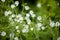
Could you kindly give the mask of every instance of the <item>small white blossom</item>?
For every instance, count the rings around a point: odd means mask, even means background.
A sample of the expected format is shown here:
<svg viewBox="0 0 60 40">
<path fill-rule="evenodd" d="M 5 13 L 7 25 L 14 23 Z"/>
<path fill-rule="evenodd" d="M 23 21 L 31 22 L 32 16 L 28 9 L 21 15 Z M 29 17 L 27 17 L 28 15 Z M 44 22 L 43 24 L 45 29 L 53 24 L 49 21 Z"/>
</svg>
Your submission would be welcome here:
<svg viewBox="0 0 60 40">
<path fill-rule="evenodd" d="M 28 12 L 32 15 L 34 13 L 33 10 L 31 10 Z"/>
<path fill-rule="evenodd" d="M 24 28 L 28 29 L 28 25 L 26 24 L 22 25 L 24 26 Z"/>
<path fill-rule="evenodd" d="M 20 28 L 18 27 L 20 26 L 16 26 L 16 29 Z"/>
<path fill-rule="evenodd" d="M 16 22 L 20 22 L 20 20 L 16 20 Z"/>
<path fill-rule="evenodd" d="M 15 37 L 14 40 L 19 40 L 18 37 Z"/>
<path fill-rule="evenodd" d="M 50 24 L 51 27 L 54 27 L 55 25 L 54 21 L 51 21 Z"/>
<path fill-rule="evenodd" d="M 11 17 L 14 18 L 15 16 L 15 14 L 12 14 Z"/>
<path fill-rule="evenodd" d="M 17 17 L 15 18 L 18 18 L 23 17 L 21 16 L 23 15 L 19 14 L 15 16 Z"/>
<path fill-rule="evenodd" d="M 56 4 L 59 6 L 59 3 Z"/>
<path fill-rule="evenodd" d="M 20 17 L 19 20 L 23 20 L 23 17 Z"/>
<path fill-rule="evenodd" d="M 15 6 L 14 4 L 11 4 L 11 7 L 12 9 L 16 7 Z"/>
<path fill-rule="evenodd" d="M 33 18 L 37 16 L 34 14 L 31 15 Z"/>
<path fill-rule="evenodd" d="M 19 1 L 15 1 L 16 6 L 18 6 L 19 5 Z"/>
<path fill-rule="evenodd" d="M 37 23 L 37 27 L 41 27 L 43 25 L 41 23 Z"/>
<path fill-rule="evenodd" d="M 20 30 L 17 30 L 18 33 L 20 33 Z"/>
<path fill-rule="evenodd" d="M 6 32 L 2 31 L 4 32 L 1 32 L 1 36 L 6 36 Z"/>
<path fill-rule="evenodd" d="M 9 11 L 5 11 L 5 16 L 7 16 L 12 13 L 10 10 Z"/>
<path fill-rule="evenodd" d="M 42 18 L 43 17 L 39 16 L 38 15 L 37 20 L 41 21 L 39 20 L 42 20 Z"/>
<path fill-rule="evenodd" d="M 26 17 L 30 17 L 30 14 L 26 14 Z"/>
<path fill-rule="evenodd" d="M 60 37 L 58 37 L 57 40 L 60 40 Z"/>
<path fill-rule="evenodd" d="M 55 25 L 57 26 L 60 26 L 60 23 L 58 22 L 57 21 Z"/>
<path fill-rule="evenodd" d="M 24 28 L 22 30 L 23 33 L 27 33 L 29 30 Z"/>
<path fill-rule="evenodd" d="M 9 21 L 13 20 L 12 19 L 12 17 L 9 17 Z"/>
<path fill-rule="evenodd" d="M 0 0 L 3 2 L 5 2 L 5 0 Z"/>
<path fill-rule="evenodd" d="M 30 9 L 29 6 L 25 6 L 25 10 L 29 10 Z"/>
<path fill-rule="evenodd" d="M 40 8 L 41 7 L 41 3 L 37 3 L 37 7 Z"/>
<path fill-rule="evenodd" d="M 26 20 L 30 18 L 26 16 L 25 19 Z"/>
<path fill-rule="evenodd" d="M 43 26 L 40 28 L 43 30 L 45 30 L 45 27 Z"/>
<path fill-rule="evenodd" d="M 34 27 L 30 28 L 31 32 L 34 28 L 32 28 Z"/>
<path fill-rule="evenodd" d="M 29 19 L 27 19 L 27 24 L 31 24 L 31 20 Z"/>
</svg>

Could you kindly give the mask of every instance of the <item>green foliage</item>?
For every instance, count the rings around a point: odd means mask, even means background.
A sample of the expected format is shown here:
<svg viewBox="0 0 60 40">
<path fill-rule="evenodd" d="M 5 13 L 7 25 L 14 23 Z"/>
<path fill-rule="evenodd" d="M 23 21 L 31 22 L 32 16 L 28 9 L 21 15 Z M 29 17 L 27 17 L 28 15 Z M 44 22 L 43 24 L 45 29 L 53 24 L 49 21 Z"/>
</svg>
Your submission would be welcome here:
<svg viewBox="0 0 60 40">
<path fill-rule="evenodd" d="M 19 40 L 17 39 L 22 40 L 58 40 L 56 39 L 60 36 L 59 32 L 60 33 L 59 31 L 60 27 L 60 24 L 59 25 L 59 26 L 56 26 L 56 22 L 59 22 L 60 23 L 60 5 L 60 0 L 59 1 L 57 0 L 5 0 L 5 2 L 4 2 L 0 0 L 0 39 L 1 40 Z M 29 20 L 27 17 L 27 20 L 25 18 L 27 13 L 31 12 L 29 11 L 33 11 L 34 15 L 31 16 L 30 14 Z M 38 22 L 39 23 L 42 23 L 44 25 L 38 28 L 41 28 L 40 30 L 37 30 L 38 25 L 37 27 Z M 8 11 L 9 13 L 9 9 L 12 13 L 7 16 L 6 17 L 7 13 L 6 14 L 5 16 L 5 12 Z M 52 27 L 51 28 L 50 21 L 54 21 L 55 25 Z M 23 19 L 21 17 L 21 20 L 16 22 L 15 19 L 18 20 L 20 18 L 20 13 L 22 15 Z M 14 1 L 19 1 L 19 5 L 17 7 L 16 4 L 13 4 L 16 2 Z M 42 17 L 42 20 L 38 20 L 40 19 L 37 20 L 38 15 L 39 16 Z M 25 6 L 29 6 L 29 10 L 27 10 L 26 11 Z M 6 32 L 6 35 L 4 36 L 1 35 L 3 33 L 1 32 Z M 12 4 L 15 5 L 15 6 L 13 9 L 11 6 Z M 28 24 L 28 29 L 24 28 L 27 27 L 26 24 L 27 26 Z M 16 26 L 19 26 L 17 30 L 16 27 Z M 9 18 L 10 18 L 12 17 L 12 18 L 10 21 Z M 24 33 L 24 31 L 26 31 L 27 29 L 27 32 Z M 31 17 L 35 15 L 36 17 Z M 15 37 L 19 37 L 15 39 L 14 39 Z M 29 21 L 30 23 L 29 25 L 28 23 Z M 39 2 L 41 4 L 38 4 Z M 12 16 L 13 14 L 13 18 Z M 14 16 L 15 14 L 15 18 Z M 19 17 L 17 17 L 18 15 Z M 28 22 L 26 21 L 28 20 Z M 24 25 L 25 23 L 26 25 Z M 38 5 L 38 8 L 37 6 Z"/>
</svg>

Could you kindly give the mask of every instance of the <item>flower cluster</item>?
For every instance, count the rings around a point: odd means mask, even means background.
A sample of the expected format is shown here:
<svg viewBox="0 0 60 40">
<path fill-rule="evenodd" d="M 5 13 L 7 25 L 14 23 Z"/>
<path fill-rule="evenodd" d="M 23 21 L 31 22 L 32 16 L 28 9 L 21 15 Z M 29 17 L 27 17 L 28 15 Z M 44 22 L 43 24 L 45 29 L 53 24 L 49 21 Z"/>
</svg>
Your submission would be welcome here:
<svg viewBox="0 0 60 40">
<path fill-rule="evenodd" d="M 51 28 L 57 27 L 58 28 L 60 26 L 60 22 L 58 21 L 57 22 L 52 21 L 51 19 L 48 19 L 48 21 L 46 20 L 47 17 L 45 18 L 46 15 L 37 15 L 33 9 L 29 5 L 25 5 L 25 3 L 23 4 L 24 6 L 22 6 L 23 7 L 21 12 L 17 12 L 15 13 L 15 11 L 13 12 L 13 10 L 19 6 L 19 1 L 15 1 L 14 3 L 10 5 L 11 10 L 7 10 L 4 12 L 4 16 L 5 18 L 7 17 L 8 19 L 7 21 L 9 22 L 9 25 L 7 26 L 9 28 L 10 27 L 10 30 L 12 30 L 12 33 L 11 32 L 9 36 L 10 36 L 10 39 L 11 37 L 14 38 L 14 40 L 19 40 L 19 37 L 14 34 L 19 34 L 20 35 L 20 34 L 26 34 L 27 33 L 27 34 L 30 33 L 31 31 L 32 33 L 37 32 L 37 33 L 41 31 L 44 31 L 49 28 L 47 26 L 49 26 Z M 41 3 L 38 3 L 36 4 L 37 10 L 38 8 L 42 8 L 42 4 Z M 1 36 L 6 36 L 7 35 L 7 32 L 4 31 L 1 32 L 1 34 L 0 34 Z M 5 0 L 1 0 L 2 2 L 5 2 Z M 46 24 L 43 23 L 46 21 Z M 58 40 L 60 39 L 60 37 L 57 39 Z M 25 12 L 25 11 L 27 11 Z M 23 14 L 25 14 L 23 15 Z M 43 17 L 43 16 L 45 16 Z M 47 24 L 49 24 L 47 25 Z M 59 5 L 59 4 L 58 4 Z M 48 5 L 49 6 L 49 5 Z M 19 10 L 20 11 L 20 10 Z M 27 12 L 28 11 L 28 12 Z M 49 22 L 49 23 L 48 22 Z"/>
</svg>

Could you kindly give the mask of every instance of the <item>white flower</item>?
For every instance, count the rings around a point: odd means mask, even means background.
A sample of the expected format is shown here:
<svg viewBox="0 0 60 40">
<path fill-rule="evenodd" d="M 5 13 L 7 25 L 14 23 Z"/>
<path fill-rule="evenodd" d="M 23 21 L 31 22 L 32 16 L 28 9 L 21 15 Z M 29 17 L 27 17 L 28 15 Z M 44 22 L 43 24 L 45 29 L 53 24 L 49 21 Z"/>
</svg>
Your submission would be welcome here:
<svg viewBox="0 0 60 40">
<path fill-rule="evenodd" d="M 57 40 L 60 40 L 60 37 L 58 37 Z"/>
<path fill-rule="evenodd" d="M 0 0 L 3 2 L 5 2 L 5 0 Z"/>
<path fill-rule="evenodd" d="M 37 7 L 40 8 L 41 7 L 41 3 L 37 3 Z"/>
<path fill-rule="evenodd" d="M 30 14 L 26 14 L 26 17 L 30 17 Z"/>
<path fill-rule="evenodd" d="M 28 25 L 26 24 L 22 25 L 24 26 L 24 28 L 28 29 Z"/>
<path fill-rule="evenodd" d="M 23 17 L 20 17 L 19 20 L 23 20 Z"/>
<path fill-rule="evenodd" d="M 34 27 L 30 28 L 31 32 L 34 28 L 32 28 Z"/>
<path fill-rule="evenodd" d="M 14 40 L 19 40 L 18 37 L 15 37 Z"/>
<path fill-rule="evenodd" d="M 11 7 L 12 9 L 16 7 L 15 6 L 14 4 L 11 4 Z"/>
<path fill-rule="evenodd" d="M 45 27 L 43 26 L 40 28 L 43 30 L 45 30 Z"/>
<path fill-rule="evenodd" d="M 16 17 L 17 19 L 21 21 L 22 19 L 23 21 L 23 18 L 21 14 L 18 14 Z"/>
<path fill-rule="evenodd" d="M 31 10 L 28 12 L 32 15 L 34 13 L 33 10 Z"/>
<path fill-rule="evenodd" d="M 20 33 L 20 30 L 17 30 L 18 33 Z"/>
<path fill-rule="evenodd" d="M 30 9 L 29 6 L 25 6 L 25 10 L 29 10 Z"/>
<path fill-rule="evenodd" d="M 29 19 L 27 19 L 27 24 L 31 24 L 31 20 Z"/>
<path fill-rule="evenodd" d="M 17 17 L 15 18 L 18 18 L 23 17 L 21 16 L 23 15 L 19 14 L 15 16 Z"/>
<path fill-rule="evenodd" d="M 39 16 L 38 15 L 37 20 L 41 21 L 39 20 L 42 20 L 42 18 L 43 17 Z"/>
<path fill-rule="evenodd" d="M 31 15 L 33 18 L 37 16 L 34 14 Z"/>
<path fill-rule="evenodd" d="M 9 15 L 8 11 L 5 11 L 5 16 L 8 16 Z"/>
<path fill-rule="evenodd" d="M 26 20 L 30 18 L 26 16 L 25 19 Z"/>
<path fill-rule="evenodd" d="M 1 36 L 6 36 L 6 32 L 2 31 L 4 32 L 1 32 Z"/>
<path fill-rule="evenodd" d="M 16 22 L 20 22 L 20 20 L 16 20 Z"/>
<path fill-rule="evenodd" d="M 12 21 L 12 17 L 9 17 L 9 21 Z"/>
<path fill-rule="evenodd" d="M 18 27 L 20 26 L 16 26 L 16 29 L 20 28 Z"/>
<path fill-rule="evenodd" d="M 24 28 L 22 30 L 23 33 L 27 33 L 29 30 Z"/>
<path fill-rule="evenodd" d="M 59 5 L 59 3 L 56 4 Z"/>
<path fill-rule="evenodd" d="M 50 26 L 52 27 L 56 26 L 55 25 L 54 21 L 50 21 Z"/>
<path fill-rule="evenodd" d="M 58 22 L 57 21 L 55 25 L 57 26 L 60 26 L 60 23 Z"/>
<path fill-rule="evenodd" d="M 37 27 L 41 27 L 43 25 L 41 23 L 37 23 Z"/>
<path fill-rule="evenodd" d="M 18 6 L 19 5 L 19 1 L 15 1 L 16 6 Z"/>
<path fill-rule="evenodd" d="M 12 14 L 11 17 L 14 18 L 15 16 L 15 14 Z"/>
<path fill-rule="evenodd" d="M 10 10 L 9 11 L 5 11 L 5 16 L 7 16 L 12 13 Z"/>
</svg>

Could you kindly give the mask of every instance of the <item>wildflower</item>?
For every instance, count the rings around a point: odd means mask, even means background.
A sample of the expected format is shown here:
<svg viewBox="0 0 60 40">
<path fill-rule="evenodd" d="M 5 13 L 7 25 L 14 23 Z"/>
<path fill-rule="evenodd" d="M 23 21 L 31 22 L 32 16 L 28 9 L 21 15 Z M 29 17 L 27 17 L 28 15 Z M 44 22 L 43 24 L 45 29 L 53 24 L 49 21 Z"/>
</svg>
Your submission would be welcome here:
<svg viewBox="0 0 60 40">
<path fill-rule="evenodd" d="M 19 20 L 23 20 L 23 17 L 20 17 Z"/>
<path fill-rule="evenodd" d="M 20 30 L 17 30 L 18 33 L 20 33 Z"/>
<path fill-rule="evenodd" d="M 9 9 L 9 11 L 5 11 L 5 16 L 7 16 L 11 14 L 12 13 Z"/>
<path fill-rule="evenodd" d="M 60 38 L 59 36 L 57 40 L 60 40 Z"/>
<path fill-rule="evenodd" d="M 56 4 L 59 6 L 59 3 Z"/>
<path fill-rule="evenodd" d="M 51 21 L 50 24 L 51 27 L 54 27 L 55 25 L 54 21 Z"/>
<path fill-rule="evenodd" d="M 18 6 L 19 5 L 19 1 L 15 1 L 16 6 Z"/>
<path fill-rule="evenodd" d="M 31 10 L 29 12 L 31 16 L 34 12 L 32 11 L 34 10 Z"/>
<path fill-rule="evenodd" d="M 27 33 L 29 30 L 24 28 L 22 30 L 23 33 Z"/>
<path fill-rule="evenodd" d="M 41 23 L 37 23 L 37 27 L 41 27 L 43 25 Z"/>
<path fill-rule="evenodd" d="M 26 14 L 26 17 L 30 17 L 30 14 Z"/>
<path fill-rule="evenodd" d="M 33 18 L 37 16 L 34 14 L 31 15 Z"/>
<path fill-rule="evenodd" d="M 60 23 L 58 22 L 57 21 L 55 25 L 57 26 L 60 26 Z"/>
<path fill-rule="evenodd" d="M 25 6 L 25 10 L 29 10 L 30 9 L 29 6 Z"/>
<path fill-rule="evenodd" d="M 31 32 L 34 28 L 32 28 L 34 27 L 30 28 Z"/>
<path fill-rule="evenodd" d="M 43 17 L 39 16 L 38 15 L 37 20 L 41 21 L 39 20 L 42 20 L 42 18 Z"/>
<path fill-rule="evenodd" d="M 0 0 L 3 2 L 5 2 L 5 0 Z"/>
<path fill-rule="evenodd" d="M 28 25 L 26 24 L 22 25 L 24 26 L 24 28 L 28 29 Z"/>
<path fill-rule="evenodd" d="M 12 9 L 16 7 L 15 6 L 14 4 L 11 4 L 11 7 Z"/>
<path fill-rule="evenodd" d="M 16 26 L 16 29 L 20 28 L 18 27 L 20 26 Z"/>
<path fill-rule="evenodd" d="M 45 27 L 43 26 L 40 28 L 43 30 L 45 30 Z"/>
<path fill-rule="evenodd" d="M 15 14 L 12 14 L 11 17 L 14 18 L 15 16 Z"/>
<path fill-rule="evenodd" d="M 37 7 L 40 8 L 41 7 L 41 3 L 37 3 Z"/>
<path fill-rule="evenodd" d="M 31 24 L 31 20 L 29 19 L 27 19 L 27 24 Z"/>
<path fill-rule="evenodd" d="M 1 32 L 1 36 L 6 36 L 6 32 L 2 31 L 4 32 Z"/>
<path fill-rule="evenodd" d="M 18 37 L 15 37 L 14 40 L 19 40 Z"/>
<path fill-rule="evenodd" d="M 21 16 L 23 15 L 19 14 L 15 16 L 17 17 L 15 18 L 18 18 L 23 17 Z"/>
</svg>

